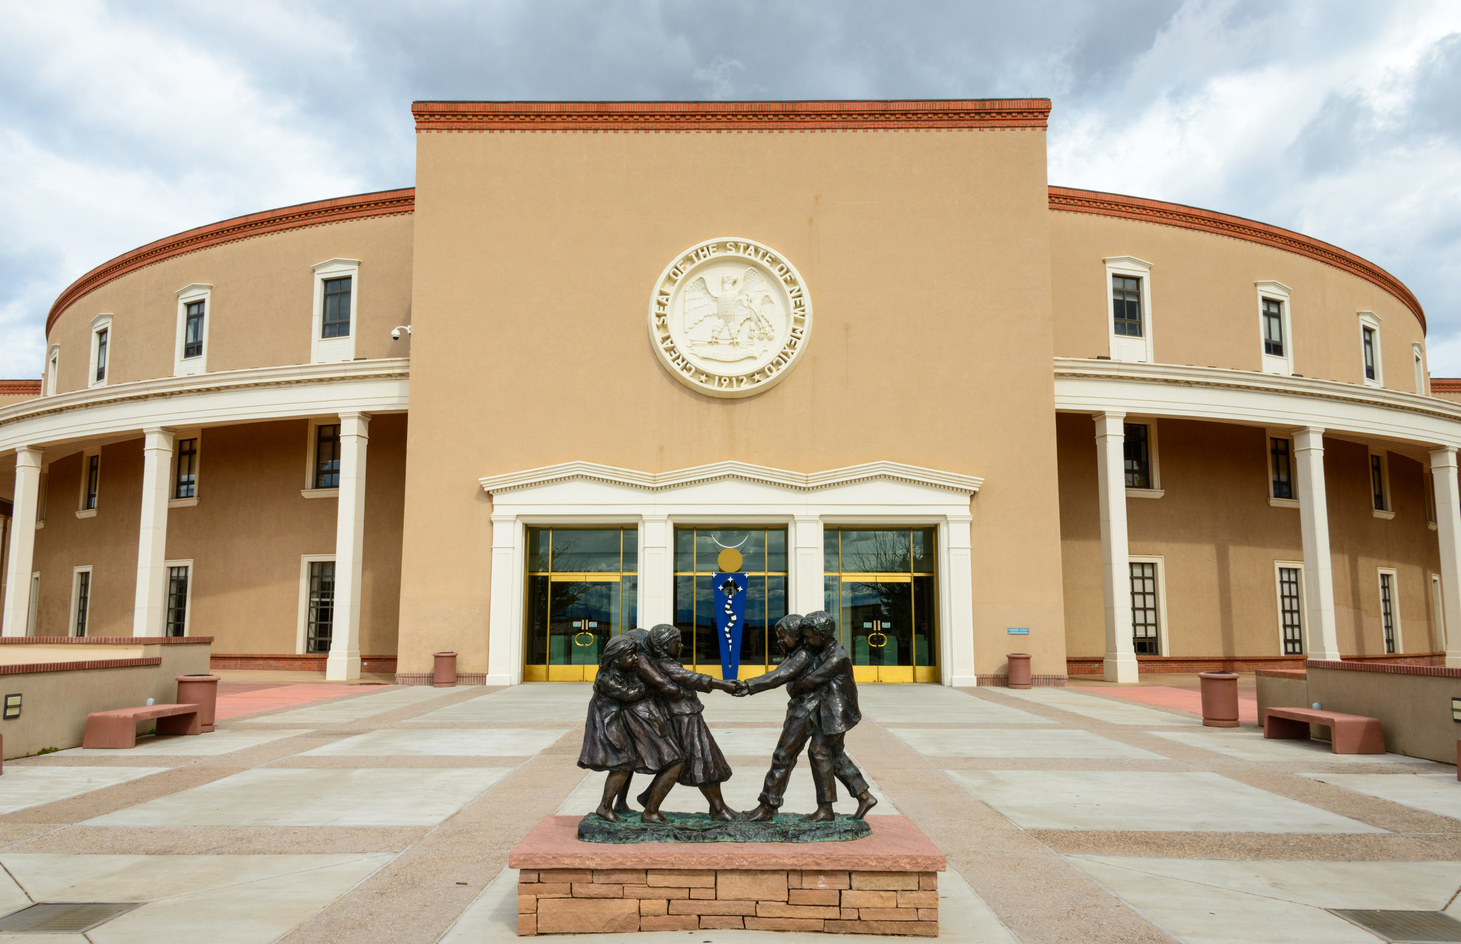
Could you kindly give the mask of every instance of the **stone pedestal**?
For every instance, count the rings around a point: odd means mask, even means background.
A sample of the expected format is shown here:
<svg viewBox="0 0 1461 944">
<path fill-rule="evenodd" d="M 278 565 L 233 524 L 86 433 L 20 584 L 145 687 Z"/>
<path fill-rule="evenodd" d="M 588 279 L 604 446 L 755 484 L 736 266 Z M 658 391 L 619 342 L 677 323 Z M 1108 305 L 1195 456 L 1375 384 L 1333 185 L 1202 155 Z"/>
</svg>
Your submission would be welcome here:
<svg viewBox="0 0 1461 944">
<path fill-rule="evenodd" d="M 509 866 L 519 869 L 519 935 L 740 928 L 758 930 L 938 936 L 937 873 L 947 868 L 944 855 L 911 821 L 901 816 L 869 816 L 872 835 L 855 841 L 804 843 L 640 843 L 614 846 L 577 840 L 578 817 L 556 816 L 543 820 L 509 855 Z"/>
</svg>

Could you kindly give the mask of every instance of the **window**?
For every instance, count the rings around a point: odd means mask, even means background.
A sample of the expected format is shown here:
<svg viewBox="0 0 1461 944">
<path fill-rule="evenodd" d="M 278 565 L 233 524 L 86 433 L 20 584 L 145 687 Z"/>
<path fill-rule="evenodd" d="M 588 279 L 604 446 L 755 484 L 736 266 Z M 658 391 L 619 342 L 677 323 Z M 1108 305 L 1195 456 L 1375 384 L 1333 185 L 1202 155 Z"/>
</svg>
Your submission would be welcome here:
<svg viewBox="0 0 1461 944">
<path fill-rule="evenodd" d="M 191 562 L 167 562 L 168 570 L 165 635 L 169 637 L 182 637 L 187 635 L 191 584 L 190 578 Z"/>
<path fill-rule="evenodd" d="M 1380 608 L 1385 654 L 1400 653 L 1400 630 L 1395 572 L 1382 570 L 1379 574 Z"/>
<path fill-rule="evenodd" d="M 315 264 L 313 268 L 315 277 L 310 358 L 312 363 L 349 361 L 355 358 L 355 342 L 359 288 L 359 260 L 338 258 Z"/>
<path fill-rule="evenodd" d="M 71 614 L 71 635 L 78 637 L 87 636 L 92 569 L 90 565 L 74 568 Z"/>
<path fill-rule="evenodd" d="M 339 487 L 340 455 L 339 424 L 322 424 L 315 427 L 314 456 L 312 489 L 333 489 Z"/>
<path fill-rule="evenodd" d="M 1296 499 L 1292 465 L 1292 441 L 1285 437 L 1269 437 L 1270 499 L 1291 500 Z"/>
<path fill-rule="evenodd" d="M 99 502 L 99 482 L 100 454 L 99 450 L 88 450 L 82 453 L 81 486 L 78 517 L 90 517 L 95 515 Z"/>
<path fill-rule="evenodd" d="M 1303 623 L 1302 564 L 1288 563 L 1279 562 L 1276 567 L 1282 651 L 1286 655 L 1303 654 Z"/>
<path fill-rule="evenodd" d="M 335 564 L 334 560 L 318 560 L 308 562 L 307 605 L 305 653 L 325 653 L 329 651 L 332 631 Z"/>
<path fill-rule="evenodd" d="M 1446 631 L 1441 578 L 1439 574 L 1430 573 L 1431 602 L 1434 624 L 1436 628 L 1435 639 L 1435 649 L 1442 651 L 1446 651 Z"/>
<path fill-rule="evenodd" d="M 1261 345 L 1261 369 L 1267 373 L 1286 375 L 1293 373 L 1293 359 L 1290 302 L 1291 289 L 1285 284 L 1275 281 L 1261 281 L 1256 283 Z"/>
<path fill-rule="evenodd" d="M 1156 487 L 1153 469 L 1150 429 L 1149 424 L 1124 424 L 1124 450 L 1125 486 L 1130 489 L 1152 489 Z"/>
<path fill-rule="evenodd" d="M 1158 561 L 1131 561 L 1129 564 L 1134 653 L 1138 655 L 1161 655 L 1161 616 L 1158 571 L 1159 567 Z"/>
<path fill-rule="evenodd" d="M 210 325 L 216 312 L 212 311 L 211 298 L 211 284 L 193 283 L 177 291 L 177 322 L 174 363 L 174 376 L 186 376 L 206 372 L 206 365 L 208 349 L 207 341 Z"/>
<path fill-rule="evenodd" d="M 1151 263 L 1129 256 L 1105 258 L 1110 315 L 1109 324 L 1109 355 L 1112 360 L 1134 362 L 1151 362 L 1153 358 L 1152 337 L 1152 312 L 1150 278 Z"/>
<path fill-rule="evenodd" d="M 1434 530 L 1437 526 L 1435 497 L 1434 474 L 1427 469 L 1423 474 L 1423 490 L 1425 498 L 1426 520 L 1429 527 Z"/>
<path fill-rule="evenodd" d="M 89 387 L 101 386 L 107 382 L 110 350 L 112 343 L 110 328 L 112 321 L 112 314 L 100 314 L 92 322 L 92 330 L 90 346 L 90 361 L 87 382 Z"/>
<path fill-rule="evenodd" d="M 1424 364 L 1424 352 L 1421 344 L 1415 342 L 1412 347 L 1416 394 L 1428 395 L 1427 373 Z"/>
<path fill-rule="evenodd" d="M 1390 498 L 1387 455 L 1384 451 L 1371 449 L 1368 457 L 1373 516 L 1389 519 L 1395 517 Z"/>
<path fill-rule="evenodd" d="M 57 388 L 57 378 L 59 367 L 59 347 L 54 345 L 49 348 L 45 379 L 45 395 L 50 396 L 55 395 Z"/>
<path fill-rule="evenodd" d="M 1383 367 L 1381 351 L 1379 318 L 1372 312 L 1359 312 L 1362 364 L 1362 375 L 1365 383 L 1375 385 L 1383 385 Z"/>
<path fill-rule="evenodd" d="M 175 500 L 195 498 L 198 454 L 198 437 L 176 440 L 174 481 L 171 498 Z"/>
</svg>

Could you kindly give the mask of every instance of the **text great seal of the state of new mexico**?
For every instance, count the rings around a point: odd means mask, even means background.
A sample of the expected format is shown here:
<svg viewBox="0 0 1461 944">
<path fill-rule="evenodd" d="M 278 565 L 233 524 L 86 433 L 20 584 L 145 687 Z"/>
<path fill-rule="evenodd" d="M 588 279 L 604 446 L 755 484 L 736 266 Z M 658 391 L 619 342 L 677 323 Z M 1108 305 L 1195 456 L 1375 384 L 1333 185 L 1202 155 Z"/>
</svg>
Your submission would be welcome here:
<svg viewBox="0 0 1461 944">
<path fill-rule="evenodd" d="M 726 236 L 701 242 L 682 253 L 664 270 L 655 286 L 649 309 L 649 328 L 654 349 L 667 367 L 681 382 L 703 394 L 727 398 L 744 397 L 768 390 L 785 376 L 804 352 L 812 322 L 812 305 L 798 271 L 783 256 L 753 240 Z"/>
</svg>

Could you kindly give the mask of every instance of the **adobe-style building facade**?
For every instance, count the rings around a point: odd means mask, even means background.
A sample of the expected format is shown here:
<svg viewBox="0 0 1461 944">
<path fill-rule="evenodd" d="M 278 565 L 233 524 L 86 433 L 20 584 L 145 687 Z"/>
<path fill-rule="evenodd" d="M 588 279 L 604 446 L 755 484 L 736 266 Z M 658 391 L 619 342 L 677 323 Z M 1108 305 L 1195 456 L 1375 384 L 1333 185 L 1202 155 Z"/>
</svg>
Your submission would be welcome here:
<svg viewBox="0 0 1461 944">
<path fill-rule="evenodd" d="M 464 678 L 494 684 L 591 677 L 603 641 L 633 625 L 679 624 L 689 662 L 719 672 L 709 581 L 721 549 L 739 549 L 749 578 L 744 666 L 777 660 L 767 629 L 785 612 L 835 611 L 862 680 L 991 684 L 1006 674 L 1006 652 L 1028 651 L 1041 681 L 1344 657 L 1460 663 L 1461 545 L 1461 406 L 1429 388 L 1423 308 L 1402 284 L 1374 264 L 1309 237 L 1218 212 L 1048 185 L 1045 100 L 917 102 L 673 103 L 416 103 L 417 185 L 258 213 L 158 240 L 84 274 L 53 305 L 41 395 L 0 407 L 0 462 L 16 461 L 2 609 L 5 635 L 212 635 L 215 665 L 323 666 L 333 678 L 393 670 L 401 682 L 428 681 L 433 651 L 456 650 Z"/>
</svg>

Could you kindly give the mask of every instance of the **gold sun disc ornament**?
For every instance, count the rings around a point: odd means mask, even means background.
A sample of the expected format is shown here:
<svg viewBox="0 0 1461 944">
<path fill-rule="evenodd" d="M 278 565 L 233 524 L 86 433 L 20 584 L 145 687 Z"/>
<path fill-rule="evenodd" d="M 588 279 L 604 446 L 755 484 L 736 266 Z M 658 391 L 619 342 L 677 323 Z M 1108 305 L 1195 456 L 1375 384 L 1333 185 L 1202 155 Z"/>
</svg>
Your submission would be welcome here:
<svg viewBox="0 0 1461 944">
<path fill-rule="evenodd" d="M 717 563 L 721 573 L 734 573 L 739 572 L 743 562 L 742 554 L 736 549 L 727 547 L 718 554 Z"/>
</svg>

